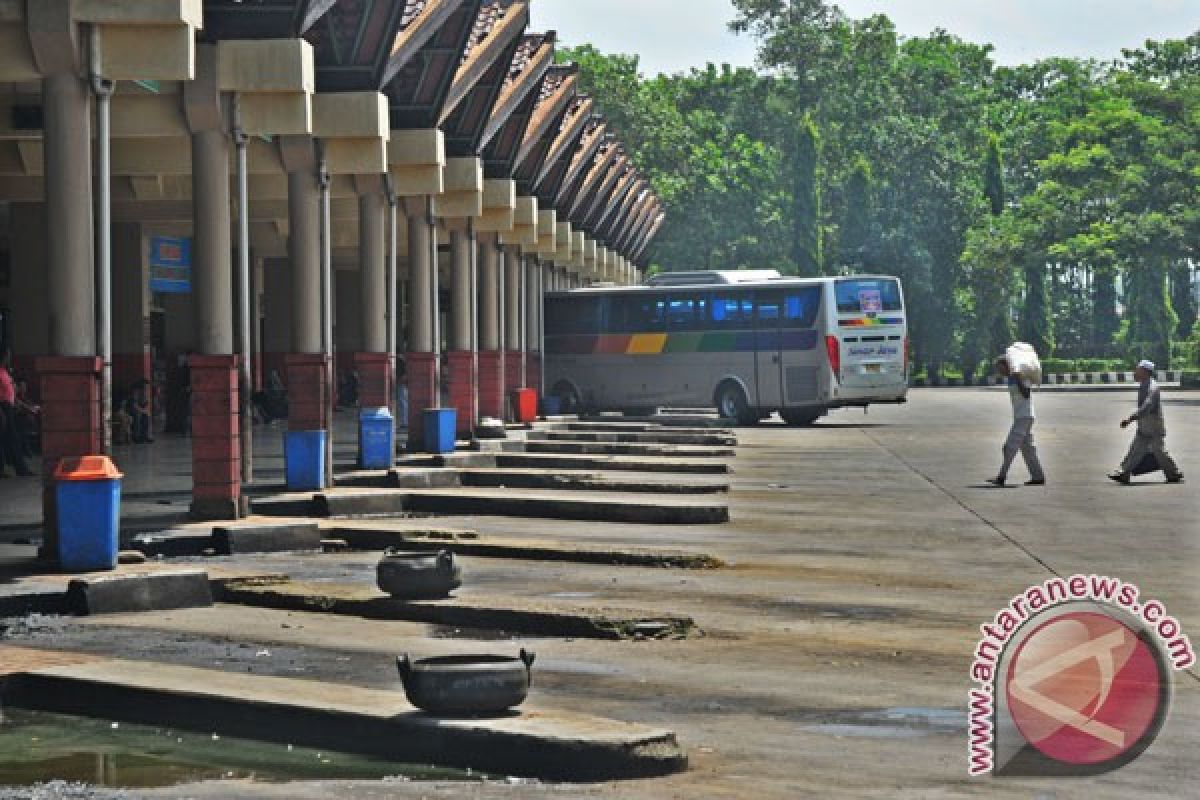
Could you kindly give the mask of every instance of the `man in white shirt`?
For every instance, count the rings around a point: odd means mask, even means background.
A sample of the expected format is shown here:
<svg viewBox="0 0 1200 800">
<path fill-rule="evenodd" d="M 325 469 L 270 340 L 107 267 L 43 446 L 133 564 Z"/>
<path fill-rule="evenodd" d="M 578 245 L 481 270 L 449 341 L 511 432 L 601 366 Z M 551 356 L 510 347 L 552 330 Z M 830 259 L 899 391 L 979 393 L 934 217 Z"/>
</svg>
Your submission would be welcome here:
<svg viewBox="0 0 1200 800">
<path fill-rule="evenodd" d="M 1136 434 L 1127 454 L 1119 469 L 1109 474 L 1109 478 L 1121 484 L 1130 483 L 1132 473 L 1147 455 L 1153 454 L 1159 466 L 1164 472 L 1168 483 L 1182 483 L 1185 477 L 1166 449 L 1165 441 L 1166 431 L 1162 408 L 1160 388 L 1154 379 L 1155 364 L 1148 360 L 1141 360 L 1135 371 L 1135 377 L 1139 384 L 1137 411 L 1120 423 L 1123 429 L 1136 422 Z"/>
<path fill-rule="evenodd" d="M 988 479 L 988 483 L 996 487 L 1002 487 L 1006 485 L 1008 471 L 1018 451 L 1022 454 L 1030 476 L 1025 485 L 1038 486 L 1046 484 L 1045 475 L 1039 460 L 1032 431 L 1035 420 L 1031 385 L 1021 376 L 1012 374 L 1007 358 L 1001 357 L 995 363 L 996 375 L 1007 379 L 1013 414 L 1013 423 L 1002 449 L 1003 459 L 1001 469 L 996 477 Z"/>
</svg>

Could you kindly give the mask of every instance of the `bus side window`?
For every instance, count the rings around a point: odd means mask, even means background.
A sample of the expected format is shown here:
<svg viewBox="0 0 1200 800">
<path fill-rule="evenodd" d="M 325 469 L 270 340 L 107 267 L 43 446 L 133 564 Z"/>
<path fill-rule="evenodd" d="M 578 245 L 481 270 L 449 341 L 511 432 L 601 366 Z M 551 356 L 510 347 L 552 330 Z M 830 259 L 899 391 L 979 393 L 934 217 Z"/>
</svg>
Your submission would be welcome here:
<svg viewBox="0 0 1200 800">
<path fill-rule="evenodd" d="M 707 313 L 707 298 L 699 295 L 674 295 L 669 298 L 667 306 L 667 324 L 669 329 L 681 331 L 697 331 L 705 329 Z"/>
<path fill-rule="evenodd" d="M 713 294 L 710 300 L 709 318 L 713 329 L 726 329 L 735 330 L 753 328 L 755 308 L 752 297 L 747 293 L 723 293 L 719 292 Z"/>
<path fill-rule="evenodd" d="M 820 304 L 821 290 L 817 287 L 806 288 L 788 291 L 784 298 L 783 313 L 783 326 L 791 328 L 809 328 L 814 325 Z"/>
</svg>

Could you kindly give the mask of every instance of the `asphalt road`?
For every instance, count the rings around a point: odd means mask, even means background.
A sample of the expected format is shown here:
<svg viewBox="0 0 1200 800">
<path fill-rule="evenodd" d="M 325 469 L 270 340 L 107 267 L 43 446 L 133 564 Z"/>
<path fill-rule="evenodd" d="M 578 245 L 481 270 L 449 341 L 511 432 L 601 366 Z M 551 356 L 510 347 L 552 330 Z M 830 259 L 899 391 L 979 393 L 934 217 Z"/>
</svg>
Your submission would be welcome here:
<svg viewBox="0 0 1200 800">
<path fill-rule="evenodd" d="M 672 527 L 465 517 L 446 518 L 446 525 L 534 537 L 701 549 L 726 559 L 728 569 L 707 572 L 463 559 L 468 581 L 484 590 L 690 614 L 707 635 L 680 642 L 616 642 L 540 639 L 528 643 L 539 652 L 536 689 L 540 703 L 674 728 L 693 759 L 689 772 L 663 779 L 594 786 L 377 784 L 209 784 L 160 790 L 143 796 L 282 798 L 470 797 L 733 798 L 857 797 L 1170 798 L 1193 796 L 1200 771 L 1194 752 L 1200 725 L 1200 672 L 1177 673 L 1173 709 L 1159 740 L 1138 761 L 1106 776 L 1082 779 L 969 779 L 966 773 L 968 669 L 979 630 L 1013 594 L 1056 575 L 1093 572 L 1122 577 L 1160 600 L 1200 643 L 1200 594 L 1196 582 L 1200 509 L 1200 394 L 1175 393 L 1167 399 L 1168 444 L 1194 483 L 1169 487 L 1158 478 L 1125 488 L 1104 479 L 1129 442 L 1116 423 L 1133 407 L 1133 392 L 1039 394 L 1037 435 L 1049 480 L 1047 487 L 991 489 L 982 484 L 996 469 L 1009 415 L 1007 395 L 993 390 L 916 390 L 907 406 L 836 413 L 808 431 L 769 424 L 741 431 L 728 525 Z M 515 649 L 517 643 L 428 638 L 427 626 L 218 606 L 213 609 L 71 622 L 27 643 L 211 666 L 219 649 L 222 667 L 380 687 L 394 685 L 393 654 Z M 330 579 L 369 579 L 373 555 L 330 556 Z M 314 562 L 276 556 L 263 562 L 312 575 Z M 255 660 L 260 645 L 288 656 Z M 1011 477 L 1025 480 L 1019 462 Z"/>
</svg>

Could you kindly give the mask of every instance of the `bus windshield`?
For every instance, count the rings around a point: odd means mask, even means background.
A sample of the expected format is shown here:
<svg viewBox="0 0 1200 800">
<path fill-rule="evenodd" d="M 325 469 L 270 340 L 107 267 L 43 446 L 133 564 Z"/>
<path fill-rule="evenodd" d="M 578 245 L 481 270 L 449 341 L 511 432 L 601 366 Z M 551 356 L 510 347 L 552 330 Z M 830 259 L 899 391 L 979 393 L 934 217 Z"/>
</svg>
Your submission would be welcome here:
<svg viewBox="0 0 1200 800">
<path fill-rule="evenodd" d="M 903 305 L 898 281 L 890 278 L 871 279 L 867 278 L 848 279 L 835 282 L 835 290 L 838 313 L 877 313 L 887 311 L 903 311 Z"/>
</svg>

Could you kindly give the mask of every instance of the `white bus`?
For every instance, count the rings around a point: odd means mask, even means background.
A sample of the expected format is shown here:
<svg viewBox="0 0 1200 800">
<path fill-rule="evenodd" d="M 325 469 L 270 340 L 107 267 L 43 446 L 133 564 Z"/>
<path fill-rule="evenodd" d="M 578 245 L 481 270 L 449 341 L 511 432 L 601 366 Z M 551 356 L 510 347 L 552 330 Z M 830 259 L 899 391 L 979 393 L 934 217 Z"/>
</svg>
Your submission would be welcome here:
<svg viewBox="0 0 1200 800">
<path fill-rule="evenodd" d="M 667 273 L 637 287 L 590 288 L 547 294 L 545 309 L 545 385 L 567 413 L 613 410 L 643 412 L 662 407 L 715 407 L 723 415 L 749 425 L 777 412 L 790 425 L 808 425 L 834 408 L 906 402 L 908 371 L 908 339 L 902 286 L 896 277 L 867 275 L 806 279 L 783 278 L 773 272 L 707 272 L 703 273 Z"/>
</svg>

